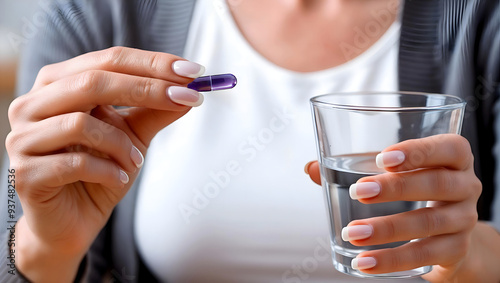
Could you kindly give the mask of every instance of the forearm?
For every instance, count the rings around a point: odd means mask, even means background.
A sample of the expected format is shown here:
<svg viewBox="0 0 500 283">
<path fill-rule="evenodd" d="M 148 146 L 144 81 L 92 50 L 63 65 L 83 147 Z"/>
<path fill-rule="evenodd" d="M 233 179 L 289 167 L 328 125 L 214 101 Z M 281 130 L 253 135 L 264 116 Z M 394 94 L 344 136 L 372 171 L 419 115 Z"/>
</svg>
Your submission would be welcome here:
<svg viewBox="0 0 500 283">
<path fill-rule="evenodd" d="M 20 273 L 32 282 L 73 282 L 76 276 L 80 264 L 86 252 L 74 254 L 69 254 L 62 251 L 58 251 L 45 244 L 38 242 L 32 235 L 23 216 L 17 223 L 15 232 L 16 238 L 16 247 L 15 251 L 16 261 L 16 268 Z"/>
</svg>

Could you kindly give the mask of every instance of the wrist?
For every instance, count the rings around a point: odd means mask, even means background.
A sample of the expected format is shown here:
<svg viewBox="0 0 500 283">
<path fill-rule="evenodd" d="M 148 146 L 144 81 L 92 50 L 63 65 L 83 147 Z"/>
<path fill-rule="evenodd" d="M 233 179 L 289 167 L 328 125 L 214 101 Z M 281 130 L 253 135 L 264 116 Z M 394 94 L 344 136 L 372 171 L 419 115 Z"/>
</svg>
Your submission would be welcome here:
<svg viewBox="0 0 500 283">
<path fill-rule="evenodd" d="M 17 223 L 15 228 L 16 244 L 15 252 L 16 264 L 16 270 L 32 282 L 73 282 L 76 276 L 80 264 L 85 254 L 85 251 L 77 252 L 55 247 L 39 239 L 32 233 L 27 224 L 24 217 L 21 217 Z"/>
</svg>

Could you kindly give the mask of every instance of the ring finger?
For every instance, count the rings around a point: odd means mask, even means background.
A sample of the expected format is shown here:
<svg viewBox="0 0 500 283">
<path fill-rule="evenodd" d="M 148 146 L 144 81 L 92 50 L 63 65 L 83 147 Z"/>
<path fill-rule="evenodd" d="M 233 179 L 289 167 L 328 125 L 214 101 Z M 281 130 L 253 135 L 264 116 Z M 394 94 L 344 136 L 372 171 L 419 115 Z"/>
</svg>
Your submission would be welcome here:
<svg viewBox="0 0 500 283">
<path fill-rule="evenodd" d="M 22 151 L 29 155 L 42 155 L 61 150 L 76 145 L 82 145 L 90 149 L 95 150 L 108 156 L 119 163 L 121 167 L 130 172 L 133 172 L 142 165 L 143 159 L 142 155 L 132 143 L 129 137 L 121 130 L 95 118 L 85 113 L 77 112 L 48 118 L 39 122 L 31 124 L 20 133 L 18 137 L 22 135 L 29 138 L 23 138 Z"/>
<path fill-rule="evenodd" d="M 345 241 L 349 241 L 353 244 L 358 246 L 375 245 L 393 242 L 406 241 L 437 235 L 455 233 L 465 230 L 469 230 L 473 227 L 477 220 L 477 213 L 475 213 L 475 206 L 471 203 L 464 202 L 436 207 L 428 207 L 398 214 L 352 221 L 342 232 L 342 237 Z"/>
<path fill-rule="evenodd" d="M 350 187 L 350 193 L 354 199 L 358 199 L 364 203 L 377 203 L 403 200 L 408 201 L 459 201 L 472 198 L 472 196 L 478 197 L 481 190 L 481 184 L 474 178 L 462 171 L 451 170 L 443 168 L 430 168 L 410 172 L 394 173 L 387 173 L 360 179 L 355 185 Z M 371 192 L 367 196 L 366 192 Z"/>
</svg>

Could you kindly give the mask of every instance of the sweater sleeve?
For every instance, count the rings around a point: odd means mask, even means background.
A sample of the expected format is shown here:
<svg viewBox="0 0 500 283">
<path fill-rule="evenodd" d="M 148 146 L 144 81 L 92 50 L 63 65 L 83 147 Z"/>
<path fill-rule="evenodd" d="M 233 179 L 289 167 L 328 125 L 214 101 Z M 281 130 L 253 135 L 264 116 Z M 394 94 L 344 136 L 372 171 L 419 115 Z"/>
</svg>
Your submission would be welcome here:
<svg viewBox="0 0 500 283">
<path fill-rule="evenodd" d="M 497 2 L 491 17 L 490 23 L 486 28 L 484 34 L 485 41 L 481 43 L 485 50 L 489 50 L 480 56 L 481 63 L 486 69 L 486 75 L 479 78 L 482 84 L 480 85 L 485 91 L 485 95 L 489 95 L 494 97 L 496 102 L 494 104 L 492 113 L 494 117 L 493 121 L 493 125 L 495 136 L 495 144 L 493 148 L 493 155 L 495 158 L 495 164 L 492 164 L 495 169 L 495 185 L 491 224 L 500 232 L 500 4 Z"/>
<path fill-rule="evenodd" d="M 58 0 L 41 2 L 50 4 L 41 8 L 37 15 L 37 21 L 38 25 L 32 24 L 30 34 L 23 34 L 18 37 L 17 47 L 22 50 L 17 85 L 17 96 L 27 93 L 32 87 L 41 68 L 47 65 L 60 62 L 90 52 L 116 46 L 140 47 L 141 38 L 138 34 L 138 28 L 131 28 L 136 24 L 139 13 L 151 12 L 154 7 L 151 0 L 127 1 Z M 109 268 L 109 256 L 103 248 L 107 239 L 106 232 L 109 222 L 106 227 L 98 236 L 81 264 L 75 282 L 85 282 L 97 280 L 102 277 Z M 2 229 L 0 236 L 0 282 L 29 282 L 15 268 L 15 254 L 10 250 L 14 248 L 9 241 L 11 236 L 10 230 Z M 7 228 L 23 215 L 21 204 L 15 193 L 16 212 L 15 219 L 9 219 L 7 207 L 8 197 L 7 179 L 8 157 L 3 162 L 3 170 L 0 174 L 1 193 L 0 198 L 0 219 Z M 138 11 L 137 4 L 145 7 Z M 43 14 L 43 21 L 38 17 Z"/>
<path fill-rule="evenodd" d="M 112 18 L 109 16 L 111 7 L 105 4 L 110 1 L 63 1 L 55 1 L 49 6 L 44 8 L 38 13 L 44 13 L 44 25 L 34 26 L 34 32 L 28 36 L 20 38 L 26 40 L 21 42 L 26 44 L 18 46 L 23 49 L 19 69 L 17 87 L 17 95 L 22 95 L 28 92 L 33 85 L 40 69 L 46 65 L 64 61 L 82 54 L 106 48 L 112 46 L 113 41 L 112 22 Z"/>
</svg>

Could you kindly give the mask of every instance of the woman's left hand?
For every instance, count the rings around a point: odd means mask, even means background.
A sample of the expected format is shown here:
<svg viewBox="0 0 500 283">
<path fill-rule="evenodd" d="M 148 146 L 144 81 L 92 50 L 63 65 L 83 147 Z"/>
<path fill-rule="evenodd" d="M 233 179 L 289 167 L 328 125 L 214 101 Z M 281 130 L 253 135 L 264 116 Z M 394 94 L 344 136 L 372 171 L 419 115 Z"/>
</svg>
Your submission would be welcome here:
<svg viewBox="0 0 500 283">
<path fill-rule="evenodd" d="M 433 264 L 433 270 L 422 277 L 432 282 L 457 282 L 471 277 L 470 263 L 471 251 L 474 247 L 473 231 L 477 225 L 477 214 L 476 205 L 482 189 L 481 183 L 474 173 L 473 156 L 468 141 L 459 135 L 445 134 L 419 139 L 405 141 L 386 148 L 377 159 L 377 165 L 389 172 L 383 174 L 362 178 L 350 190 L 351 196 L 366 204 L 379 203 L 394 201 L 429 201 L 427 207 L 399 214 L 352 221 L 344 233 L 353 245 L 360 246 L 374 245 L 419 239 L 395 248 L 367 251 L 359 254 L 355 261 L 360 271 L 371 274 L 387 273 L 412 269 Z M 320 185 L 319 166 L 317 162 L 308 164 L 306 170 L 314 181 Z M 362 236 L 355 234 L 356 226 L 370 230 Z"/>
</svg>

